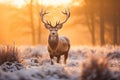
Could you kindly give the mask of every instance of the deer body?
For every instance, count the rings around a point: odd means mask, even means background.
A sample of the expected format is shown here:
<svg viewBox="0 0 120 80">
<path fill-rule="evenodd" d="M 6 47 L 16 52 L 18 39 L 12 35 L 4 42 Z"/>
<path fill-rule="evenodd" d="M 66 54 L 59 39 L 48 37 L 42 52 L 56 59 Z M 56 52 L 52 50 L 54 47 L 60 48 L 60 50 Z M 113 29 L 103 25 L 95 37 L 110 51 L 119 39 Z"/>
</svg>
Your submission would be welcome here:
<svg viewBox="0 0 120 80">
<path fill-rule="evenodd" d="M 58 56 L 64 55 L 68 56 L 68 52 L 70 48 L 70 43 L 68 38 L 64 36 L 59 36 L 61 37 L 57 37 L 55 41 L 50 39 L 48 39 L 48 50 L 50 54 L 50 55 L 54 57 L 55 56 L 56 57 L 60 57 Z M 66 63 L 66 62 L 67 61 L 63 62 Z M 49 36 L 49 38 L 50 38 L 50 37 Z M 59 63 L 59 62 L 58 61 L 58 63 Z"/>
<path fill-rule="evenodd" d="M 51 60 L 51 64 L 53 64 L 53 61 L 52 61 L 54 57 L 57 57 L 57 63 L 61 62 L 60 61 L 61 55 L 64 55 L 64 62 L 66 65 L 66 61 L 68 57 L 68 53 L 70 48 L 70 43 L 69 39 L 65 36 L 59 36 L 57 32 L 58 30 L 62 28 L 63 24 L 64 23 L 65 23 L 70 16 L 70 13 L 65 12 L 61 12 L 66 15 L 67 15 L 67 17 L 65 21 L 61 23 L 59 22 L 57 23 L 56 21 L 56 25 L 54 27 L 50 24 L 52 23 L 47 21 L 47 23 L 45 23 L 44 19 L 43 21 L 43 16 L 48 13 L 44 12 L 43 14 L 43 10 L 40 15 L 41 15 L 41 19 L 47 29 L 49 29 L 50 33 L 48 39 L 48 50 Z"/>
<path fill-rule="evenodd" d="M 59 63 L 61 56 L 62 55 L 64 55 L 64 62 L 66 65 L 66 61 L 68 57 L 68 53 L 70 48 L 70 42 L 68 38 L 64 36 L 60 36 L 59 38 L 58 34 L 53 36 L 52 32 L 49 36 L 48 41 L 48 50 L 51 60 L 51 64 L 53 64 L 52 58 L 53 59 L 55 57 L 57 57 L 57 63 Z M 51 34 L 52 34 L 52 35 L 51 36 Z"/>
</svg>

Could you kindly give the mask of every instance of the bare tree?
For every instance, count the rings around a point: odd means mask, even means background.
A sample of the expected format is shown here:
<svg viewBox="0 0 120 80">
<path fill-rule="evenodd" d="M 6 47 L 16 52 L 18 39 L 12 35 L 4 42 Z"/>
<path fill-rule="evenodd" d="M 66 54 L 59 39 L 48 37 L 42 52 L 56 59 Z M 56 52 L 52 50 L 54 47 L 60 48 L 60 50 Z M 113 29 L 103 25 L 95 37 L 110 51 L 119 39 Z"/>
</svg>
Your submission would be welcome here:
<svg viewBox="0 0 120 80">
<path fill-rule="evenodd" d="M 118 25 L 118 45 L 120 45 L 120 23 Z M 120 11 L 118 17 L 119 15 L 118 20 L 120 22 Z"/>
<path fill-rule="evenodd" d="M 100 14 L 99 12 L 100 20 L 100 37 L 101 45 L 104 45 L 105 43 L 105 36 L 104 38 L 105 33 L 104 28 L 105 28 L 104 23 L 104 13 L 103 8 L 104 10 L 104 4 L 103 0 L 100 0 L 100 7 L 99 5 L 100 9 Z"/>
<path fill-rule="evenodd" d="M 118 37 L 119 23 L 119 4 L 118 4 L 120 1 L 114 0 L 116 1 L 112 0 L 113 14 L 113 26 L 114 32 L 113 30 L 114 36 L 114 45 L 118 45 L 119 41 L 118 43 L 118 38 L 120 37 Z"/>
<path fill-rule="evenodd" d="M 39 12 L 40 8 L 38 0 L 36 0 L 37 11 L 38 21 L 38 35 L 37 39 L 38 45 L 41 41 L 41 21 L 39 16 Z"/>
<path fill-rule="evenodd" d="M 32 44 L 35 45 L 35 32 L 33 19 L 33 0 L 30 0 L 30 9 L 29 7 L 30 11 L 30 15 L 31 21 L 31 27 L 30 25 L 32 32 Z"/>
<path fill-rule="evenodd" d="M 92 40 L 92 44 L 95 45 L 95 26 L 93 25 L 95 25 L 94 21 L 95 17 L 94 13 L 95 15 L 94 10 L 94 6 L 92 5 L 93 1 L 87 0 L 85 0 L 86 4 L 86 8 L 85 13 L 86 19 L 90 33 L 91 33 Z"/>
<path fill-rule="evenodd" d="M 114 12 L 114 16 L 113 23 L 113 27 L 114 31 L 113 32 L 114 36 L 113 34 L 114 38 L 114 42 L 113 40 L 115 46 L 116 44 L 117 46 L 118 42 L 117 39 L 118 41 L 117 37 L 118 33 L 117 35 L 118 31 L 116 30 L 118 29 L 117 16 L 116 12 Z"/>
<path fill-rule="evenodd" d="M 31 34 L 32 44 L 35 45 L 36 43 L 35 37 L 35 33 L 34 20 L 33 16 L 34 16 L 33 8 L 33 4 L 34 0 L 29 0 L 31 1 L 25 0 L 24 0 L 27 5 L 28 3 L 28 7 L 29 13 L 28 13 L 30 16 L 30 24 Z"/>
</svg>

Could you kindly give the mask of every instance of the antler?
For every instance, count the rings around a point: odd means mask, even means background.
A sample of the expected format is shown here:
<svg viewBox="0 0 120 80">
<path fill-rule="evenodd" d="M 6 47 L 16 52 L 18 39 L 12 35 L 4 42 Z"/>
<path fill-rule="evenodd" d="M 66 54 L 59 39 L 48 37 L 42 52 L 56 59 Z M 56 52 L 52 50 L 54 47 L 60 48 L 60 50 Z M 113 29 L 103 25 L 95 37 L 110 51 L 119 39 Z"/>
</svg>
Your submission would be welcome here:
<svg viewBox="0 0 120 80">
<path fill-rule="evenodd" d="M 42 9 L 40 13 L 41 19 L 41 21 L 45 24 L 52 26 L 50 21 L 46 21 L 45 23 L 44 18 L 44 16 L 50 12 L 46 12 L 46 11 Z"/>
<path fill-rule="evenodd" d="M 67 21 L 70 16 L 70 12 L 68 8 L 68 13 L 66 9 L 65 12 L 62 11 L 63 14 L 66 15 L 66 19 L 62 22 L 60 24 L 60 21 L 57 21 L 56 23 L 56 27 L 57 27 L 61 28 L 63 24 Z"/>
<path fill-rule="evenodd" d="M 40 13 L 41 19 L 41 20 L 45 25 L 46 23 L 44 20 L 44 16 L 49 13 L 45 11 L 43 11 L 43 8 Z"/>
<path fill-rule="evenodd" d="M 62 25 L 67 21 L 70 16 L 70 12 L 68 8 L 68 13 L 66 9 L 65 12 L 62 11 L 63 14 L 66 15 L 66 19 L 62 22 L 60 24 L 60 21 L 57 21 L 55 27 L 59 28 L 58 29 L 62 28 Z"/>
<path fill-rule="evenodd" d="M 44 21 L 44 16 L 50 12 L 46 12 L 46 11 L 42 9 L 40 13 L 41 19 L 41 20 L 45 25 L 46 28 L 54 27 L 52 26 L 50 21 Z M 62 28 L 62 25 L 67 21 L 70 16 L 70 12 L 69 9 L 67 10 L 63 11 L 65 12 L 62 11 L 63 14 L 66 15 L 66 19 L 62 22 L 60 24 L 60 21 L 57 21 L 55 27 L 60 28 L 58 29 Z M 47 26 L 48 25 L 50 26 Z"/>
<path fill-rule="evenodd" d="M 61 23 L 59 24 L 64 24 L 68 19 L 70 17 L 70 13 L 69 9 L 68 8 L 68 13 L 66 9 L 65 12 L 62 11 L 63 14 L 66 15 L 66 19 Z"/>
</svg>

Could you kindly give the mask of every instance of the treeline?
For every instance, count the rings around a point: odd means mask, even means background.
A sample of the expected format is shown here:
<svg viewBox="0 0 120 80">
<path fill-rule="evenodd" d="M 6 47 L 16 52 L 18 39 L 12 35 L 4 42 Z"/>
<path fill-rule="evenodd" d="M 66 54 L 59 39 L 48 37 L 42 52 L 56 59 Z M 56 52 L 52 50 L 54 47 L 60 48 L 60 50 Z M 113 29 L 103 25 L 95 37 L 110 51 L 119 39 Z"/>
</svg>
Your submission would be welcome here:
<svg viewBox="0 0 120 80">
<path fill-rule="evenodd" d="M 0 21 L 0 31 L 1 29 L 0 36 L 0 43 L 5 43 L 3 44 L 12 43 L 15 41 L 17 43 L 25 44 L 23 43 L 35 45 L 36 44 L 40 44 L 41 30 L 40 25 L 41 25 L 40 21 L 40 17 L 39 13 L 40 9 L 40 5 L 38 4 L 38 0 L 24 0 L 25 4 L 21 8 L 17 8 L 17 7 L 7 3 L 6 4 L 0 3 L 0 7 L 1 13 L 0 18 L 1 16 Z M 13 1 L 8 1 L 11 2 Z M 9 37 L 9 41 L 8 39 Z"/>
<path fill-rule="evenodd" d="M 75 0 L 68 6 L 70 7 L 71 15 L 69 22 L 63 30 L 67 31 L 69 27 L 69 33 L 71 34 L 74 30 L 78 30 L 72 35 L 68 35 L 71 39 L 71 42 L 74 42 L 74 44 L 81 45 L 82 44 L 88 45 L 89 43 L 95 45 L 104 45 L 109 44 L 116 45 L 120 45 L 120 7 L 119 5 L 120 1 L 118 0 L 84 0 L 83 3 L 77 6 L 75 6 L 72 4 L 76 1 L 77 2 L 82 2 L 79 0 Z M 29 44 L 33 44 L 33 45 L 45 43 L 46 39 L 47 38 L 43 36 L 47 36 L 47 34 L 42 23 L 41 24 L 40 16 L 39 14 L 41 9 L 45 7 L 46 8 L 45 6 L 38 3 L 38 0 L 30 0 L 30 3 L 28 0 L 24 0 L 26 5 L 25 5 L 20 8 L 12 7 L 14 6 L 10 5 L 0 4 L 1 15 L 0 16 L 1 17 L 0 22 L 0 28 L 1 30 L 0 35 L 1 39 L 0 42 L 10 41 L 9 43 L 12 43 L 10 42 L 15 41 L 22 44 L 24 43 Z M 48 11 L 51 11 L 49 10 L 53 9 L 55 8 L 51 6 L 47 6 Z M 78 44 L 77 44 L 76 39 L 80 35 Z M 88 37 L 88 43 L 86 43 L 86 39 L 84 36 Z M 60 6 L 59 6 L 54 9 L 59 9 L 62 7 Z M 14 31 L 11 30 L 15 29 L 14 30 Z M 9 37 L 9 41 L 8 39 Z"/>
<path fill-rule="evenodd" d="M 92 40 L 92 44 L 95 45 L 96 45 L 96 43 L 98 39 L 100 40 L 100 44 L 103 45 L 107 44 L 120 45 L 120 5 L 119 7 L 120 0 L 84 0 L 85 5 L 83 6 L 85 14 L 86 20 L 87 25 L 91 34 Z"/>
</svg>

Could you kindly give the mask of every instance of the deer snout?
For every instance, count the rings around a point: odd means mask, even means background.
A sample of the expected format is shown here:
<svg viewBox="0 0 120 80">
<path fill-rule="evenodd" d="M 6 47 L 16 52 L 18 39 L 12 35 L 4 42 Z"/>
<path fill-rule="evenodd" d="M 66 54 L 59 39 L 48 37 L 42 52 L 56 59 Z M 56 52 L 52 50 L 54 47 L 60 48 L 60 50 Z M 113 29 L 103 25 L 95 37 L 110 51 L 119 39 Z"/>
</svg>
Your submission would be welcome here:
<svg viewBox="0 0 120 80">
<path fill-rule="evenodd" d="M 57 35 L 57 32 L 55 31 L 51 31 L 51 35 L 54 35 L 52 36 Z"/>
<path fill-rule="evenodd" d="M 52 34 L 53 35 L 55 35 L 54 31 Z"/>
</svg>

